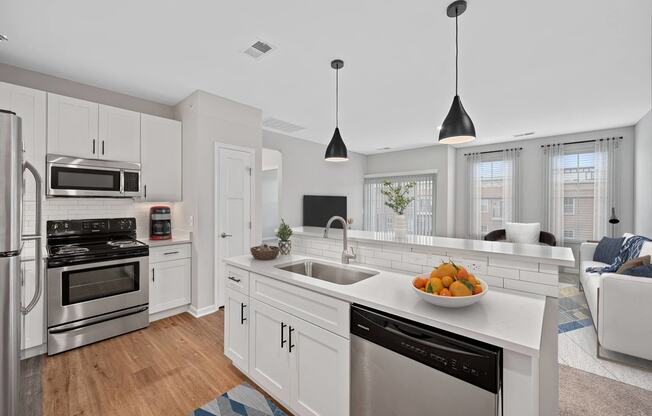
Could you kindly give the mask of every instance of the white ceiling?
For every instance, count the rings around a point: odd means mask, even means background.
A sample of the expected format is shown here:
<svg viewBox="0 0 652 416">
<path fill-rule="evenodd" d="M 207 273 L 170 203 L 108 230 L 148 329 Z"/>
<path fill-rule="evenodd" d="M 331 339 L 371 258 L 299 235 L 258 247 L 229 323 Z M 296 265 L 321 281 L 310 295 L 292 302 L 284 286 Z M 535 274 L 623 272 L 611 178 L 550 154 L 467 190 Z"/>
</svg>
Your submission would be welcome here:
<svg viewBox="0 0 652 416">
<path fill-rule="evenodd" d="M 327 1 L 284 0 L 228 1 L 173 0 L 53 1 L 20 0 L 0 2 L 0 30 L 10 41 L 0 45 L 0 61 L 57 76 L 172 105 L 199 88 L 262 109 L 265 117 L 273 117 L 308 128 L 293 135 L 327 144 L 334 129 L 334 71 L 329 67 L 332 58 L 342 58 L 346 63 L 340 74 L 342 135 L 350 150 L 371 154 L 384 147 L 403 148 L 435 144 L 438 126 L 446 115 L 454 93 L 454 22 L 445 15 L 446 1 L 331 0 Z M 535 137 L 635 124 L 651 107 L 651 25 L 652 3 L 648 0 L 491 0 L 469 0 L 469 9 L 460 19 L 460 96 L 478 131 L 478 144 L 509 140 L 513 134 L 536 131 Z M 241 53 L 259 37 L 278 48 L 259 62 Z"/>
</svg>

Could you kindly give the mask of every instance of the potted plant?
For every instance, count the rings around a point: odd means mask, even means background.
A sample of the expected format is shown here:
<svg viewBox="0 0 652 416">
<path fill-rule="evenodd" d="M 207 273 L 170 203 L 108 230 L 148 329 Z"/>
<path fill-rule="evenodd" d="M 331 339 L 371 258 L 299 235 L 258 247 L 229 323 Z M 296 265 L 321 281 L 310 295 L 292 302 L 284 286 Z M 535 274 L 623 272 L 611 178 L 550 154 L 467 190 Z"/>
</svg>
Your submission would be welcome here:
<svg viewBox="0 0 652 416">
<path fill-rule="evenodd" d="M 291 251 L 291 244 L 290 237 L 292 236 L 293 232 L 290 226 L 281 218 L 281 223 L 276 231 L 276 235 L 279 240 L 279 249 L 281 255 L 289 255 Z"/>
<path fill-rule="evenodd" d="M 410 195 L 410 191 L 416 186 L 416 182 L 412 181 L 402 185 L 400 184 L 395 184 L 385 179 L 381 190 L 381 194 L 386 197 L 385 205 L 392 209 L 394 211 L 393 226 L 393 230 L 396 236 L 403 239 L 407 233 L 407 221 L 404 212 L 407 207 L 414 199 L 414 197 Z"/>
</svg>

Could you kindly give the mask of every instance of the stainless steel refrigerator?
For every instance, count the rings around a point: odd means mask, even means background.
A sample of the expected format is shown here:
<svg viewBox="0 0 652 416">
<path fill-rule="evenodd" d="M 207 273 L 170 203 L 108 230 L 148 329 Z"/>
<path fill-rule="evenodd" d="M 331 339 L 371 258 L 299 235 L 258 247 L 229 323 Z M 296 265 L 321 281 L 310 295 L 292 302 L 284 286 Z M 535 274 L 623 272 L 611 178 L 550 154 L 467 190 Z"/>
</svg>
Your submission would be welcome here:
<svg viewBox="0 0 652 416">
<path fill-rule="evenodd" d="M 42 181 L 36 169 L 23 159 L 23 144 L 21 136 L 21 119 L 13 112 L 0 109 L 0 415 L 18 415 L 20 379 L 21 314 L 28 314 L 37 303 L 41 293 L 42 243 L 41 238 L 41 195 Z M 36 289 L 32 300 L 25 306 L 21 306 L 21 254 L 24 242 L 30 240 L 34 240 L 35 251 Z M 29 235 L 22 235 L 22 217 L 24 181 L 23 176 L 27 169 L 34 175 L 36 185 L 35 232 Z"/>
</svg>

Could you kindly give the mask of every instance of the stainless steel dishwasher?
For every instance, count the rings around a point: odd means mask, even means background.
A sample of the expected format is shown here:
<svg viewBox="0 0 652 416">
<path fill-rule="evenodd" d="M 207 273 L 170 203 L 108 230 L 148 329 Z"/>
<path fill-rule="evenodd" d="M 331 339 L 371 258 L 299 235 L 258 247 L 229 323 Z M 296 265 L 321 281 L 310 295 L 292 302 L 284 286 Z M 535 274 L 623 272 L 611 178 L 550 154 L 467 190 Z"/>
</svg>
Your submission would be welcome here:
<svg viewBox="0 0 652 416">
<path fill-rule="evenodd" d="M 369 308 L 353 305 L 351 309 L 351 416 L 494 416 L 502 414 L 500 397 L 502 380 L 502 349 L 498 347 L 440 330 Z"/>
</svg>

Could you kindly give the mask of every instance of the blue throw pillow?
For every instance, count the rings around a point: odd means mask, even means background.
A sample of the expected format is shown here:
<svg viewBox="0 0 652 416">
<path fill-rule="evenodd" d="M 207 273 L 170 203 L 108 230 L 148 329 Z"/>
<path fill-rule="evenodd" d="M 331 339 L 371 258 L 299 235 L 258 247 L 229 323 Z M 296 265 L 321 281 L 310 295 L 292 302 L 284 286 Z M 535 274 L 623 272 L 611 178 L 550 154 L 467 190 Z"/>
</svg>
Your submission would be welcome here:
<svg viewBox="0 0 652 416">
<path fill-rule="evenodd" d="M 645 277 L 652 278 L 652 264 L 648 264 L 629 269 L 623 272 L 623 274 L 632 276 L 641 277 Z"/>
<path fill-rule="evenodd" d="M 593 260 L 594 261 L 600 262 L 608 264 L 612 264 L 619 253 L 621 247 L 625 239 L 624 237 L 616 238 L 603 237 L 596 248 L 594 255 Z"/>
</svg>

